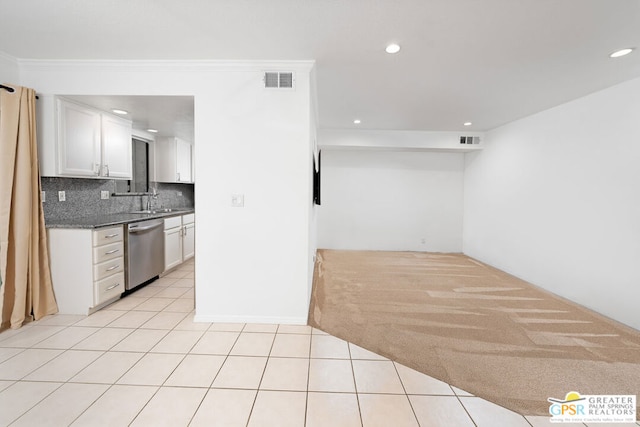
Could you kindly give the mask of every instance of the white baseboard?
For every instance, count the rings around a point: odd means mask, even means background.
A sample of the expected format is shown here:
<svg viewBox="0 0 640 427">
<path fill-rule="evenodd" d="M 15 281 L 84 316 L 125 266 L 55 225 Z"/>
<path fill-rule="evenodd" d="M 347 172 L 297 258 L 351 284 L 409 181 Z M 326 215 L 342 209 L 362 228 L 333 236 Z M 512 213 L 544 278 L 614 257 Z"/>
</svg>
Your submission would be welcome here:
<svg viewBox="0 0 640 427">
<path fill-rule="evenodd" d="M 307 317 L 283 317 L 261 316 L 224 315 L 202 315 L 196 314 L 194 317 L 194 322 L 232 323 L 250 323 L 273 324 L 303 325 L 307 325 Z"/>
</svg>

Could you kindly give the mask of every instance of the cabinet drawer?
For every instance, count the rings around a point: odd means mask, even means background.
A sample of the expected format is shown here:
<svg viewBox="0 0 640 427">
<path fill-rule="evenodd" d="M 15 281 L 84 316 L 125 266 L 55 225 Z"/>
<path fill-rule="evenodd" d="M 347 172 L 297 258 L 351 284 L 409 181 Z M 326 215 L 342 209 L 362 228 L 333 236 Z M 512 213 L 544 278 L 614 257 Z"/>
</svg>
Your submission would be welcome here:
<svg viewBox="0 0 640 427">
<path fill-rule="evenodd" d="M 164 221 L 164 229 L 167 230 L 172 228 L 179 227 L 182 225 L 182 217 L 180 216 L 174 216 L 176 217 L 165 218 Z"/>
<path fill-rule="evenodd" d="M 112 227 L 104 229 L 97 230 L 93 232 L 93 247 L 116 242 L 123 240 L 123 229 L 121 225 L 117 227 Z"/>
<path fill-rule="evenodd" d="M 93 258 L 94 264 L 105 262 L 105 261 L 120 257 L 123 257 L 123 242 L 116 242 L 111 244 L 100 246 L 93 249 Z"/>
<path fill-rule="evenodd" d="M 124 270 L 124 257 L 119 257 L 108 261 L 94 265 L 94 280 L 98 281 L 104 278 L 122 271 Z"/>
<path fill-rule="evenodd" d="M 182 224 L 185 225 L 190 224 L 195 222 L 195 215 L 193 214 L 187 214 L 182 216 Z"/>
<path fill-rule="evenodd" d="M 125 291 L 124 273 L 122 272 L 108 278 L 95 282 L 94 289 L 94 305 L 100 304 L 103 302 L 118 296 Z"/>
</svg>

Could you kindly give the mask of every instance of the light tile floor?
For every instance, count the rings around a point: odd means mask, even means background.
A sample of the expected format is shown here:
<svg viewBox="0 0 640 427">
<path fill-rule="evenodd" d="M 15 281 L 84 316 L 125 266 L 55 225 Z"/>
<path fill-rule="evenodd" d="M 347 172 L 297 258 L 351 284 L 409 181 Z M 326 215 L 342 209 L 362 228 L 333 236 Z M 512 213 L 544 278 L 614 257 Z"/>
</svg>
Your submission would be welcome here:
<svg viewBox="0 0 640 427">
<path fill-rule="evenodd" d="M 421 426 L 534 427 L 551 425 L 547 417 L 524 417 L 435 379 L 308 326 L 193 323 L 193 260 L 129 296 L 90 316 L 55 315 L 0 334 L 0 426 L 193 426 L 254 427 Z"/>
</svg>

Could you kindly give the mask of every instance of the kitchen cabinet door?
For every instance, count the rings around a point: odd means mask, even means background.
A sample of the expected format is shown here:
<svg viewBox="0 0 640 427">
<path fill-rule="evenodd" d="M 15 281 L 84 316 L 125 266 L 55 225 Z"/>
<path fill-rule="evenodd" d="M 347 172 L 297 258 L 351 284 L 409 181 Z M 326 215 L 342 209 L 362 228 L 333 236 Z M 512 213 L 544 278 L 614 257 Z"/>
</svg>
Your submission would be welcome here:
<svg viewBox="0 0 640 427">
<path fill-rule="evenodd" d="M 178 227 L 170 229 L 164 231 L 165 235 L 165 266 L 164 270 L 166 271 L 182 263 L 183 242 L 182 233 L 182 227 Z"/>
<path fill-rule="evenodd" d="M 132 142 L 131 138 L 132 130 L 132 125 L 130 121 L 121 119 L 121 118 L 103 114 L 102 119 L 102 175 L 106 177 L 128 179 L 132 179 Z"/>
<path fill-rule="evenodd" d="M 82 177 L 131 179 L 132 175 L 131 139 L 132 129 L 131 121 L 99 111 L 95 109 L 63 99 L 57 99 L 57 162 L 57 175 L 61 176 Z"/>
<path fill-rule="evenodd" d="M 120 225 L 96 230 L 82 229 L 52 228 L 47 230 L 50 257 L 51 277 L 60 314 L 78 314 L 87 315 L 117 300 L 125 290 L 124 271 L 124 254 L 123 227 Z"/>
<path fill-rule="evenodd" d="M 100 171 L 101 155 L 101 113 L 58 98 L 57 102 L 58 132 L 58 174 L 62 176 L 89 177 L 97 177 Z"/>
<path fill-rule="evenodd" d="M 160 182 L 192 182 L 192 172 L 191 168 L 192 162 L 191 153 L 192 145 L 180 138 L 160 138 L 156 139 L 154 150 L 155 154 L 154 166 L 156 179 Z"/>
<path fill-rule="evenodd" d="M 183 226 L 183 262 L 195 255 L 195 224 L 191 223 Z"/>
<path fill-rule="evenodd" d="M 177 181 L 180 182 L 192 182 L 191 171 L 191 145 L 183 140 L 176 139 L 176 159 Z"/>
</svg>

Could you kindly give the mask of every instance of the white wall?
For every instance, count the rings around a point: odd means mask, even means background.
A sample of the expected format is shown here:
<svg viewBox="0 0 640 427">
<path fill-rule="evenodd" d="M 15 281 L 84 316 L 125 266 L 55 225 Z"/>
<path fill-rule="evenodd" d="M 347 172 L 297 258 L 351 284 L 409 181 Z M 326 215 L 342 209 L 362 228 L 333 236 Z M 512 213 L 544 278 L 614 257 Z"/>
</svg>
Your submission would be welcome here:
<svg viewBox="0 0 640 427">
<path fill-rule="evenodd" d="M 196 257 L 196 319 L 218 321 L 306 324 L 308 311 L 309 219 L 311 170 L 309 72 L 296 74 L 296 90 L 266 90 L 261 87 L 261 73 L 252 71 L 225 75 L 222 84 L 209 96 L 217 98 L 213 110 L 203 110 L 201 102 L 211 102 L 196 97 L 196 122 L 209 128 L 210 138 L 201 138 L 196 127 L 196 211 L 209 221 L 198 221 L 199 231 Z M 230 207 L 231 194 L 244 194 L 244 208 Z"/>
<path fill-rule="evenodd" d="M 313 64 L 309 62 L 199 62 L 37 61 L 20 61 L 22 83 L 42 93 L 41 102 L 56 94 L 79 95 L 193 95 L 195 104 L 196 186 L 196 320 L 216 321 L 306 323 L 308 307 L 309 219 L 311 178 L 309 133 L 310 129 L 310 93 L 309 72 Z M 263 69 L 289 70 L 296 72 L 296 90 L 264 90 L 261 79 Z M 245 208 L 232 208 L 230 202 L 231 194 L 244 193 Z M 45 127 L 44 144 L 52 144 L 53 127 Z"/>
<path fill-rule="evenodd" d="M 318 211 L 318 247 L 333 249 L 390 250 L 453 252 L 462 252 L 463 175 L 464 153 L 448 153 L 362 150 L 354 151 L 339 151 L 324 149 L 322 153 L 322 204 Z"/>
<path fill-rule="evenodd" d="M 484 152 L 466 154 L 464 224 L 464 252 L 469 255 L 640 330 L 638 306 L 640 299 L 640 118 L 640 79 L 636 79 L 493 130 L 486 135 Z"/>
<path fill-rule="evenodd" d="M 13 84 L 20 84 L 18 64 L 14 58 L 1 52 L 0 53 L 0 83 Z"/>
<path fill-rule="evenodd" d="M 309 246 L 308 283 L 307 299 L 310 303 L 313 287 L 313 278 L 314 274 L 317 249 L 317 207 L 313 200 L 309 200 Z M 314 158 L 317 160 L 318 147 L 317 142 L 318 138 L 317 133 L 318 114 L 317 101 L 316 71 L 314 68 L 310 74 L 310 91 L 311 95 L 310 110 L 310 133 L 309 135 L 313 158 L 309 159 L 311 170 L 313 171 Z M 313 178 L 309 182 L 310 187 L 309 190 L 310 194 L 313 194 Z"/>
</svg>

